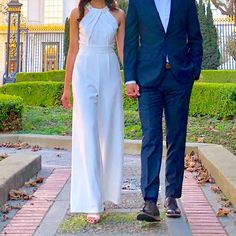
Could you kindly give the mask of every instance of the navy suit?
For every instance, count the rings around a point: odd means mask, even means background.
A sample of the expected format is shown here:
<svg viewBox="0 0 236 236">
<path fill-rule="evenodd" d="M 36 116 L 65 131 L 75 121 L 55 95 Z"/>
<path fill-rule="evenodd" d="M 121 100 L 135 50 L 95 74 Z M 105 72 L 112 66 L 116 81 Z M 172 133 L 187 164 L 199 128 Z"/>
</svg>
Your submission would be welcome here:
<svg viewBox="0 0 236 236">
<path fill-rule="evenodd" d="M 202 60 L 202 40 L 195 2 L 195 0 L 172 0 L 169 23 L 166 33 L 155 5 L 154 0 L 129 0 L 129 5 L 126 22 L 125 44 L 124 51 L 124 66 L 125 82 L 134 81 L 140 86 L 139 110 L 142 127 L 143 137 L 141 158 L 142 166 L 141 187 L 144 199 L 153 199 L 157 200 L 158 196 L 159 182 L 159 173 L 161 165 L 162 153 L 162 116 L 164 111 L 166 123 L 167 160 L 166 161 L 166 196 L 178 198 L 181 196 L 184 166 L 184 160 L 187 122 L 189 103 L 192 87 L 194 80 L 199 78 Z M 167 56 L 171 66 L 171 70 L 166 70 L 166 64 Z"/>
</svg>

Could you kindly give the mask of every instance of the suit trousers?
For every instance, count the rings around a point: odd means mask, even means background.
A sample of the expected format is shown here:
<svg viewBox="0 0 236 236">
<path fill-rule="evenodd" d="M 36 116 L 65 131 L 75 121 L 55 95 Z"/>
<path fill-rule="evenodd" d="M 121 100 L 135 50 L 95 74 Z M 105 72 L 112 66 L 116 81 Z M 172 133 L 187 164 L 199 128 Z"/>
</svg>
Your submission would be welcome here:
<svg viewBox="0 0 236 236">
<path fill-rule="evenodd" d="M 182 84 L 176 79 L 170 70 L 166 70 L 163 74 L 163 78 L 158 86 L 151 88 L 140 87 L 139 108 L 139 113 L 143 135 L 141 155 L 141 189 L 144 200 L 152 199 L 157 202 L 160 182 L 160 177 L 159 177 L 162 160 L 163 139 L 162 122 L 164 113 L 166 128 L 166 143 L 167 151 L 166 164 L 165 181 L 166 185 L 165 190 L 166 197 L 181 198 L 183 180 L 185 148 L 189 105 L 193 82 Z"/>
</svg>

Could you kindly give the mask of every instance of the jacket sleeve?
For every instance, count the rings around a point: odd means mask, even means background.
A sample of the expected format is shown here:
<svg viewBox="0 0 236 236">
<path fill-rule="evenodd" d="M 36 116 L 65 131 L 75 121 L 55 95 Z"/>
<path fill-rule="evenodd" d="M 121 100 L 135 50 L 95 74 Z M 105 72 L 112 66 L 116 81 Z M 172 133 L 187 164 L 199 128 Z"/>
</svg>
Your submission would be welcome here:
<svg viewBox="0 0 236 236">
<path fill-rule="evenodd" d="M 138 55 L 139 39 L 139 33 L 138 18 L 136 10 L 136 7 L 134 3 L 134 0 L 129 0 L 129 5 L 126 20 L 125 40 L 124 45 L 124 70 L 125 82 L 132 81 L 137 81 L 137 59 Z"/>
<path fill-rule="evenodd" d="M 187 0 L 189 5 L 188 12 L 188 38 L 189 54 L 190 58 L 194 65 L 194 78 L 197 79 L 200 77 L 202 60 L 203 55 L 202 38 L 200 27 L 197 10 L 196 4 L 195 0 Z"/>
</svg>

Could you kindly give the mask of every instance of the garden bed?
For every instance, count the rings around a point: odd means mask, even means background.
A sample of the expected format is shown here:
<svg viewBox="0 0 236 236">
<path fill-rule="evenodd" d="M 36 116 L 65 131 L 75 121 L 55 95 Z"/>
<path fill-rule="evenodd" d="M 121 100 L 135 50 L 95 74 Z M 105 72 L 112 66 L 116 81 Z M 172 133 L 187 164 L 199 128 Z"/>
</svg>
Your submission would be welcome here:
<svg viewBox="0 0 236 236">
<path fill-rule="evenodd" d="M 24 112 L 22 125 L 22 129 L 16 133 L 29 134 L 61 135 L 67 136 L 71 136 L 71 123 L 72 117 L 71 110 L 66 110 L 60 107 L 49 108 L 35 107 L 26 107 Z M 199 117 L 189 117 L 189 121 L 187 141 L 189 142 L 210 143 L 220 144 L 226 147 L 232 152 L 236 155 L 236 117 L 230 120 L 224 119 L 220 120 L 216 118 L 207 116 Z M 125 139 L 141 139 L 142 137 L 139 119 L 138 112 L 131 112 L 125 111 Z"/>
</svg>

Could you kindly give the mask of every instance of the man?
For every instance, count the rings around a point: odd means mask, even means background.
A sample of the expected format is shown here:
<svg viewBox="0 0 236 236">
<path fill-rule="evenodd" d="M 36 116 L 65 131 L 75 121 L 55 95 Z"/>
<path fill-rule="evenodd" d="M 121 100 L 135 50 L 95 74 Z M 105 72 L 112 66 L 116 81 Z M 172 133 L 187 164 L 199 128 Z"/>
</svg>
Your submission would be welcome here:
<svg viewBox="0 0 236 236">
<path fill-rule="evenodd" d="M 126 92 L 129 97 L 134 99 L 139 98 L 139 112 L 143 135 L 141 157 L 141 188 L 143 197 L 145 202 L 144 207 L 137 217 L 138 220 L 153 221 L 160 221 L 159 211 L 156 204 L 158 199 L 159 185 L 160 185 L 159 176 L 161 166 L 162 154 L 162 116 L 164 110 L 166 125 L 166 144 L 167 148 L 166 169 L 166 175 L 165 179 L 166 187 L 165 191 L 166 197 L 165 204 L 167 217 L 180 217 L 181 213 L 178 207 L 176 199 L 181 197 L 184 168 L 184 164 L 186 133 L 189 104 L 192 87 L 195 80 L 199 78 L 200 74 L 202 58 L 202 40 L 195 2 L 195 0 L 130 0 L 129 5 L 126 22 L 126 29 L 124 53 L 124 68 L 126 87 Z"/>
</svg>

